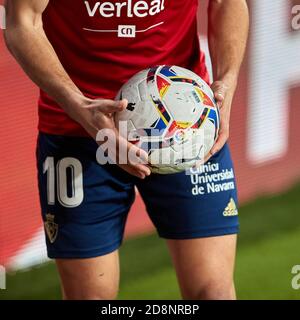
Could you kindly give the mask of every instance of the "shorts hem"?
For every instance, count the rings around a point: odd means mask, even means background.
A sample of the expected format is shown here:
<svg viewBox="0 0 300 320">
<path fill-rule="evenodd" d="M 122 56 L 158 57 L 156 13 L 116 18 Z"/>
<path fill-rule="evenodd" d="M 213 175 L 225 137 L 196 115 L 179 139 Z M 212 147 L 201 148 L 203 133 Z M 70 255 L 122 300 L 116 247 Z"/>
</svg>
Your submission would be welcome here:
<svg viewBox="0 0 300 320">
<path fill-rule="evenodd" d="M 75 251 L 70 251 L 60 252 L 53 250 L 47 250 L 48 258 L 53 259 L 85 259 L 99 257 L 113 252 L 118 249 L 119 249 L 122 244 L 122 240 L 119 241 L 111 245 L 104 247 L 100 249 L 89 250 Z"/>
<path fill-rule="evenodd" d="M 223 236 L 233 234 L 238 234 L 239 232 L 239 228 L 237 225 L 236 227 L 224 228 L 215 229 L 211 230 L 205 230 L 192 232 L 188 233 L 188 232 L 184 233 L 172 234 L 170 233 L 158 232 L 159 237 L 166 239 L 175 240 L 184 240 L 200 238 L 207 238 L 212 237 Z"/>
</svg>

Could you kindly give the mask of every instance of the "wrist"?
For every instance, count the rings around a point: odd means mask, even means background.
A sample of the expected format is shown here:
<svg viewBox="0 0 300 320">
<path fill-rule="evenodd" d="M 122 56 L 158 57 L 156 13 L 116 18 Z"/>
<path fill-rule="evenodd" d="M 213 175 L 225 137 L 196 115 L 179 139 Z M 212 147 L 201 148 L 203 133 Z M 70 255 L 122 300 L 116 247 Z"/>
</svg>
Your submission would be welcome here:
<svg viewBox="0 0 300 320">
<path fill-rule="evenodd" d="M 215 81 L 220 81 L 224 83 L 227 86 L 231 88 L 232 87 L 236 87 L 237 85 L 239 73 L 237 70 L 232 69 L 229 69 L 225 70 L 214 70 L 217 72 L 214 72 L 214 77 Z"/>
<path fill-rule="evenodd" d="M 80 123 L 86 112 L 85 111 L 85 107 L 89 105 L 90 101 L 91 100 L 87 98 L 80 92 L 75 92 L 73 91 L 65 95 L 65 98 L 61 105 L 65 112 L 75 121 Z"/>
<path fill-rule="evenodd" d="M 79 124 L 94 138 L 97 133 L 97 128 L 95 128 L 93 124 L 91 112 L 88 110 L 87 106 L 89 106 L 93 100 L 86 97 L 80 92 L 72 92 L 67 95 L 65 101 L 61 105 L 63 109 L 68 115 L 71 119 L 75 121 Z"/>
<path fill-rule="evenodd" d="M 215 81 L 219 81 L 224 83 L 225 86 L 229 89 L 231 89 L 235 90 L 236 87 L 238 82 L 238 73 L 236 72 L 230 71 L 232 72 L 227 72 L 223 74 L 216 77 Z"/>
</svg>

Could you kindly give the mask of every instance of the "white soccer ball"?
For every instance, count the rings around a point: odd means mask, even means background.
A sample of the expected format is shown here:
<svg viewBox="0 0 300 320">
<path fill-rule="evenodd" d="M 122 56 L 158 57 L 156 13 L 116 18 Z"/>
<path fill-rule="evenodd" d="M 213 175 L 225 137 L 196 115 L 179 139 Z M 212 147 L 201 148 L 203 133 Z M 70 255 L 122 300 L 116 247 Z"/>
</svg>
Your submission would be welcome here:
<svg viewBox="0 0 300 320">
<path fill-rule="evenodd" d="M 213 92 L 206 82 L 193 72 L 177 66 L 157 66 L 140 72 L 131 78 L 119 91 L 116 100 L 127 99 L 129 103 L 125 110 L 115 115 L 116 126 L 120 128 L 122 120 L 122 132 L 126 126 L 125 137 L 131 142 L 148 153 L 152 172 L 162 174 L 167 174 L 180 172 L 190 168 L 202 161 L 211 149 L 218 135 L 219 125 L 219 112 L 215 102 Z"/>
</svg>

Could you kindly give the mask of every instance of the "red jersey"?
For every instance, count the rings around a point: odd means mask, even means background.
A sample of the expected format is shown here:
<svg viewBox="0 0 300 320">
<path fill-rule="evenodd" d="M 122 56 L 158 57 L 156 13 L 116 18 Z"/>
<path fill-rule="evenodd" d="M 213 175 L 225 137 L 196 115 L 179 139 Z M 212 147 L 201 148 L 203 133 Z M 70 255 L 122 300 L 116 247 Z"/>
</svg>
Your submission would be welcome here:
<svg viewBox="0 0 300 320">
<path fill-rule="evenodd" d="M 198 0 L 106 0 L 102 1 L 90 0 L 50 0 L 47 8 L 43 14 L 44 29 L 62 64 L 73 81 L 87 97 L 113 99 L 120 88 L 126 81 L 136 73 L 152 66 L 164 64 L 169 65 L 177 65 L 192 70 L 201 76 L 204 80 L 208 80 L 208 75 L 203 54 L 200 49 L 197 27 L 197 18 Z M 41 92 L 39 103 L 39 130 L 46 133 L 61 135 L 87 135 L 84 129 L 74 121 L 45 93 Z"/>
</svg>

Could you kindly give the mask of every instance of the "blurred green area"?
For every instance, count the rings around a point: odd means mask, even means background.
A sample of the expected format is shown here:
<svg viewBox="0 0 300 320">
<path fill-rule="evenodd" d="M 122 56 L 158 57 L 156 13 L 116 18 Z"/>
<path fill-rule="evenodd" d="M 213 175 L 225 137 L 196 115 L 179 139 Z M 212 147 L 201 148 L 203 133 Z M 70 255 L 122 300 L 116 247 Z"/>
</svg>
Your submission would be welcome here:
<svg viewBox="0 0 300 320">
<path fill-rule="evenodd" d="M 243 206 L 240 210 L 241 233 L 239 240 L 236 269 L 236 286 L 239 299 L 300 299 L 300 290 L 294 290 L 291 286 L 292 275 L 291 270 L 293 266 L 300 263 L 300 185 L 297 185 L 286 193 L 262 198 Z M 149 235 L 129 240 L 124 243 L 120 253 L 121 261 L 121 274 L 120 299 L 180 299 L 180 294 L 165 243 L 155 235 Z M 30 270 L 9 275 L 7 281 L 7 290 L 0 290 L 0 299 L 60 299 L 59 280 L 53 263 L 49 263 Z"/>
</svg>

